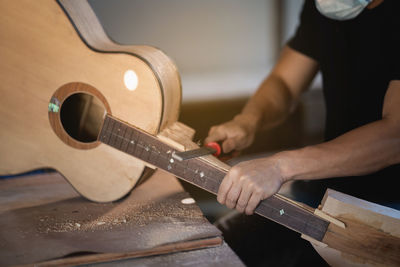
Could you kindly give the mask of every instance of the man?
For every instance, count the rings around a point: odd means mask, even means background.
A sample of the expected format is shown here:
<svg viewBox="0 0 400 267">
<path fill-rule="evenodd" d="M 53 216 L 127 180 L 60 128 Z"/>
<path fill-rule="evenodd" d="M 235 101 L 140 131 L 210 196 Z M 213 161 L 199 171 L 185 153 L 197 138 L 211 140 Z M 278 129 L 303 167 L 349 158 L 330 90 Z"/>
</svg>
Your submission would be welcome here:
<svg viewBox="0 0 400 267">
<path fill-rule="evenodd" d="M 303 8 L 300 25 L 295 35 L 283 49 L 279 59 L 272 71 L 243 109 L 233 120 L 211 128 L 205 142 L 221 141 L 224 152 L 243 149 L 251 145 L 255 134 L 262 127 L 272 127 L 283 121 L 290 113 L 318 71 L 322 72 L 325 101 L 327 113 L 326 117 L 325 142 L 320 144 L 290 151 L 283 151 L 272 156 L 243 162 L 231 168 L 220 186 L 217 198 L 219 202 L 246 214 L 252 214 L 259 202 L 277 192 L 283 184 L 289 181 L 312 180 L 302 186 L 318 196 L 319 200 L 327 187 L 358 197 L 383 204 L 400 202 L 395 180 L 400 178 L 400 20 L 397 14 L 400 2 L 395 0 L 307 0 Z"/>
</svg>

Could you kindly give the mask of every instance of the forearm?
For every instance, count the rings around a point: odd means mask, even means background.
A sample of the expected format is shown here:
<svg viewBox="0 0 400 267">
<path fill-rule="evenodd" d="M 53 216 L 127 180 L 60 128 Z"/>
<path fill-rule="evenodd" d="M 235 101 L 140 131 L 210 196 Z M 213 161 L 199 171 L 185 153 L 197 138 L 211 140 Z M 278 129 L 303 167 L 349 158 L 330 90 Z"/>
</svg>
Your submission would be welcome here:
<svg viewBox="0 0 400 267">
<path fill-rule="evenodd" d="M 282 152 L 276 155 L 278 161 L 282 163 L 282 170 L 283 176 L 285 181 L 292 180 L 317 179 L 334 177 L 351 176 L 361 175 L 374 172 L 390 165 L 400 163 L 400 127 L 398 122 L 388 119 L 382 119 L 351 131 L 331 141 L 297 150 Z"/>
<path fill-rule="evenodd" d="M 258 89 L 256 93 L 252 96 L 245 106 L 242 111 L 235 119 L 245 119 L 251 121 L 257 129 L 262 128 L 272 128 L 286 119 L 295 103 L 295 100 L 288 87 L 282 79 L 275 75 L 271 74 L 264 81 Z"/>
<path fill-rule="evenodd" d="M 252 144 L 256 132 L 261 128 L 270 128 L 282 122 L 289 114 L 302 91 L 307 88 L 318 70 L 318 66 L 317 62 L 285 46 L 282 52 L 280 58 L 267 78 L 261 85 L 245 106 L 240 114 L 234 117 L 234 119 L 225 123 L 211 127 L 205 142 L 210 142 L 221 141 L 224 152 L 229 152 L 233 150 L 240 150 L 244 149 Z"/>
<path fill-rule="evenodd" d="M 248 102 L 237 118 L 242 119 L 252 120 L 255 127 L 258 129 L 262 127 L 269 128 L 273 127 L 285 120 L 294 108 L 302 92 L 307 89 L 318 71 L 318 63 L 314 60 L 286 46 L 283 50 L 277 63 L 271 73 L 263 82 L 256 92 Z"/>
</svg>

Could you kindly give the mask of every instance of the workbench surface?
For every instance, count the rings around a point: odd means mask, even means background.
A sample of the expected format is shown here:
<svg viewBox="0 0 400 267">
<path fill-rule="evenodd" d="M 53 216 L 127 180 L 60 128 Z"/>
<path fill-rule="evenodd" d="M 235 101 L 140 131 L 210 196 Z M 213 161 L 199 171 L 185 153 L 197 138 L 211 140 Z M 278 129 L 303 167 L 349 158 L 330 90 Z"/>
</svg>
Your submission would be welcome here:
<svg viewBox="0 0 400 267">
<path fill-rule="evenodd" d="M 121 266 L 133 264 L 143 266 L 212 265 L 228 264 L 232 266 L 243 266 L 240 260 L 228 246 L 224 243 L 219 230 L 205 219 L 201 211 L 195 203 L 191 203 L 189 194 L 185 192 L 174 176 L 157 170 L 154 175 L 139 185 L 127 196 L 119 201 L 111 203 L 95 203 L 81 197 L 61 175 L 55 172 L 0 180 L 0 261 L 0 265 L 19 264 L 27 264 L 38 262 L 68 263 L 70 261 L 81 264 L 90 263 L 94 260 L 105 266 L 117 264 Z M 105 263 L 116 259 L 124 259 L 117 262 Z M 183 204 L 185 200 L 191 204 Z"/>
</svg>

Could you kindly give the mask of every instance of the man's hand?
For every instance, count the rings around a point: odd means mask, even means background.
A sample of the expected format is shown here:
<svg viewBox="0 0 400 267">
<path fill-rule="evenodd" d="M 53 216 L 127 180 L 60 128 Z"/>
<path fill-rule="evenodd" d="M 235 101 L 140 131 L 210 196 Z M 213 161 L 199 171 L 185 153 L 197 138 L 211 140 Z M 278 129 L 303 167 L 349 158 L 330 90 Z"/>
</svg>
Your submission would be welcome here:
<svg viewBox="0 0 400 267">
<path fill-rule="evenodd" d="M 285 181 L 282 171 L 279 165 L 279 161 L 277 157 L 271 156 L 273 157 L 264 158 L 242 162 L 232 167 L 220 185 L 217 199 L 219 203 L 224 204 L 229 208 L 233 209 L 234 208 L 240 212 L 244 212 L 249 215 L 253 214 L 254 210 L 260 201 L 269 197 L 278 192 L 281 186 Z"/>
<path fill-rule="evenodd" d="M 257 128 L 257 124 L 255 119 L 249 116 L 242 115 L 238 115 L 232 120 L 222 124 L 215 126 L 211 127 L 208 136 L 205 140 L 205 143 L 214 142 L 222 142 L 222 148 L 224 153 L 228 153 L 234 150 L 242 150 L 252 144 Z"/>
<path fill-rule="evenodd" d="M 241 113 L 232 120 L 228 122 L 211 128 L 205 142 L 222 141 L 223 152 L 228 153 L 233 150 L 241 150 L 249 146 L 253 143 L 256 131 L 261 128 L 270 129 L 285 120 L 298 102 L 301 93 L 308 87 L 318 70 L 318 62 L 290 48 L 285 46 L 276 65 L 254 94 L 246 104 Z M 221 204 L 225 204 L 230 208 L 235 208 L 241 212 L 252 213 L 260 201 L 277 192 L 289 176 L 282 175 L 282 170 L 288 170 L 278 165 L 292 166 L 287 164 L 287 159 L 281 160 L 282 153 L 280 155 L 241 163 L 232 168 L 222 182 L 219 189 L 218 200 Z"/>
<path fill-rule="evenodd" d="M 314 60 L 294 50 L 289 47 L 285 46 L 276 65 L 268 76 L 260 86 L 255 94 L 248 101 L 240 114 L 230 121 L 213 127 L 210 130 L 208 136 L 205 140 L 205 143 L 222 141 L 222 148 L 224 153 L 228 153 L 233 150 L 242 150 L 252 144 L 256 131 L 261 128 L 265 129 L 269 129 L 284 121 L 293 109 L 299 99 L 301 93 L 308 87 L 318 70 L 318 63 Z"/>
</svg>

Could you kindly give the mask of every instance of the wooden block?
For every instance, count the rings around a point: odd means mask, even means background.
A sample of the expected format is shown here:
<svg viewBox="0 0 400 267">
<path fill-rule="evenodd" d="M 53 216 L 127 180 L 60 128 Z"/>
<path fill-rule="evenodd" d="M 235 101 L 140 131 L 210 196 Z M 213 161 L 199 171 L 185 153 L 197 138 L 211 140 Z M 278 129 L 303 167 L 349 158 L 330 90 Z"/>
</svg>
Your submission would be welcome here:
<svg viewBox="0 0 400 267">
<path fill-rule="evenodd" d="M 333 217 L 339 217 L 358 220 L 368 225 L 397 237 L 400 237 L 400 211 L 357 198 L 351 196 L 331 189 L 328 189 L 321 203 L 323 212 Z"/>
<path fill-rule="evenodd" d="M 341 221 L 325 213 L 318 209 L 315 209 L 314 214 L 330 222 L 335 224 L 340 227 L 344 229 L 346 228 L 345 224 Z"/>
<path fill-rule="evenodd" d="M 363 200 L 329 189 L 328 189 L 322 201 L 320 209 L 315 213 L 319 216 L 324 217 L 331 222 L 327 232 L 322 242 L 328 245 L 328 247 L 318 246 L 318 244 L 311 241 L 317 252 L 332 266 L 400 266 L 400 241 L 399 237 L 400 225 L 400 211 L 392 209 Z"/>
</svg>

